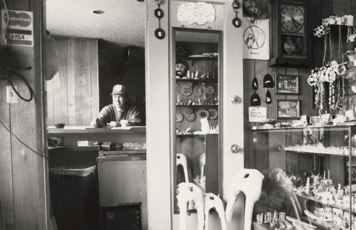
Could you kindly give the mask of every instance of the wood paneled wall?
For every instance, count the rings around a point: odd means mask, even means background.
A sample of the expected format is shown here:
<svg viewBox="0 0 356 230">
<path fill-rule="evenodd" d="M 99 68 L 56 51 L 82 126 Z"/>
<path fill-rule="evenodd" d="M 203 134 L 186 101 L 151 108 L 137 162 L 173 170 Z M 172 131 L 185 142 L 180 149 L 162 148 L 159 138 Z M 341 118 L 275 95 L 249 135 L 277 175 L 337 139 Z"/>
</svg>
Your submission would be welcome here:
<svg viewBox="0 0 356 230">
<path fill-rule="evenodd" d="M 60 61 L 58 76 L 49 81 L 47 84 L 53 84 L 53 81 L 58 82 L 59 78 L 59 84 L 55 83 L 54 87 L 59 87 L 51 89 L 47 88 L 47 96 L 48 104 L 47 111 L 48 125 L 53 125 L 56 123 L 63 123 L 74 126 L 85 126 L 90 125 L 91 120 L 99 113 L 99 72 L 98 49 L 98 39 L 92 39 L 64 38 L 55 37 L 55 43 L 59 53 Z"/>
<path fill-rule="evenodd" d="M 34 39 L 34 47 L 13 46 L 9 46 L 8 52 L 4 56 L 9 66 L 22 67 L 32 66 L 30 70 L 25 71 L 15 68 L 13 69 L 20 73 L 33 89 L 35 95 L 33 100 L 29 102 L 20 100 L 18 104 L 7 104 L 5 96 L 7 81 L 3 80 L 0 81 L 0 179 L 0 199 L 3 217 L 6 230 L 37 230 L 46 229 L 46 221 L 48 220 L 46 182 L 46 157 L 43 151 L 45 146 L 44 137 L 43 83 L 41 58 L 42 54 L 41 43 L 45 33 L 40 25 L 43 21 L 42 7 L 43 1 L 18 0 L 16 1 L 6 1 L 8 9 L 28 11 L 32 11 L 34 27 L 33 33 Z M 18 85 L 19 91 L 23 97 L 29 98 L 29 92 L 25 83 L 15 76 L 12 83 Z M 1 8 L 3 9 L 3 1 L 0 2 Z M 4 47 L 4 43 L 1 42 L 0 46 Z"/>
<path fill-rule="evenodd" d="M 323 54 L 323 39 L 312 39 L 312 43 L 311 47 L 314 66 L 307 68 L 302 68 L 268 67 L 268 61 L 245 59 L 244 62 L 244 101 L 245 139 L 245 148 L 244 155 L 245 167 L 256 167 L 256 165 L 266 164 L 263 162 L 256 162 L 257 159 L 252 150 L 253 138 L 250 131 L 252 127 L 257 124 L 248 122 L 248 108 L 250 105 L 250 98 L 253 93 L 252 84 L 253 77 L 256 77 L 260 86 L 256 92 L 261 97 L 261 106 L 267 107 L 267 118 L 275 119 L 277 115 L 277 109 L 276 102 L 280 99 L 293 99 L 300 100 L 301 109 L 300 114 L 305 115 L 312 116 L 317 114 L 317 112 L 313 107 L 313 98 L 312 87 L 307 84 L 307 79 L 311 72 L 311 68 L 321 66 Z M 299 95 L 289 95 L 275 94 L 275 88 L 263 88 L 263 78 L 267 73 L 274 77 L 274 81 L 277 74 L 299 75 L 300 92 Z M 321 23 L 321 19 L 329 16 L 332 11 L 332 0 L 315 0 L 310 3 L 309 12 L 311 20 L 308 21 L 310 30 L 322 24 Z M 269 90 L 272 96 L 272 103 L 267 105 L 265 101 L 267 89 Z M 288 121 L 288 119 L 278 119 L 278 121 Z M 270 9 L 271 7 L 269 3 L 269 14 L 271 13 Z M 269 40 L 273 39 L 271 36 Z"/>
</svg>

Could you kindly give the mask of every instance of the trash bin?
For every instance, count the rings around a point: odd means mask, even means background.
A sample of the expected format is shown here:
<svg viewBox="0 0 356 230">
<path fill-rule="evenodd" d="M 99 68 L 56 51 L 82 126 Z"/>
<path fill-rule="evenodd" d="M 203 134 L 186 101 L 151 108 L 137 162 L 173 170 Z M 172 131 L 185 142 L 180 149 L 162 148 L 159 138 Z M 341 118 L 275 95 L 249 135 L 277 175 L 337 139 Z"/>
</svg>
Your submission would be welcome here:
<svg viewBox="0 0 356 230">
<path fill-rule="evenodd" d="M 98 229 L 100 212 L 99 205 L 97 187 L 97 181 L 95 171 L 97 166 L 92 166 L 58 167 L 50 168 L 50 188 L 53 213 L 57 224 L 58 230 L 84 230 Z"/>
</svg>

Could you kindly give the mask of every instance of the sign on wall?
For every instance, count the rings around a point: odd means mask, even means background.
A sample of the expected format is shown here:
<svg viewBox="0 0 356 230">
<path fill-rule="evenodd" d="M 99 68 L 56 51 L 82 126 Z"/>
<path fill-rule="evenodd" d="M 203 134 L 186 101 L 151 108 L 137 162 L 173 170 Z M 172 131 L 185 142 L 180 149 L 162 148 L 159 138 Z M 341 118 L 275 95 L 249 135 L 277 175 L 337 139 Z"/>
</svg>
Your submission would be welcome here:
<svg viewBox="0 0 356 230">
<path fill-rule="evenodd" d="M 249 107 L 249 122 L 261 122 L 265 120 L 266 120 L 267 116 L 267 108 L 265 107 Z"/>
<path fill-rule="evenodd" d="M 247 18 L 243 17 L 243 24 L 244 28 L 243 37 L 244 44 L 243 45 L 243 57 L 246 59 L 250 59 L 269 60 L 270 55 L 269 52 L 269 19 L 256 20 L 252 22 Z"/>
<path fill-rule="evenodd" d="M 2 34 L 6 36 L 7 44 L 11 45 L 26 46 L 33 47 L 33 12 L 25 11 L 6 10 L 2 9 L 1 12 L 1 28 Z M 6 35 L 5 31 L 7 32 Z"/>
<path fill-rule="evenodd" d="M 191 24 L 203 25 L 209 22 L 214 22 L 215 20 L 215 10 L 213 5 L 203 2 L 200 2 L 196 3 L 184 3 L 180 5 L 177 11 L 177 17 L 178 21 L 183 22 L 188 22 Z"/>
</svg>

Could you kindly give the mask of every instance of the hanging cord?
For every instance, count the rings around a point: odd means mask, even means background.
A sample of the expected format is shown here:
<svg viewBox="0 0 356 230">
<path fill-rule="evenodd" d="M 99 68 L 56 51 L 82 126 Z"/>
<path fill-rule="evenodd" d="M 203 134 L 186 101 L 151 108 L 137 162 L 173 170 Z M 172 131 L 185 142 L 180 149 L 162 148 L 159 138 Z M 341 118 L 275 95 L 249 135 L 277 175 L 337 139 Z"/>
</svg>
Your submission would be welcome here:
<svg viewBox="0 0 356 230">
<path fill-rule="evenodd" d="M 326 63 L 324 62 L 326 62 L 326 58 L 327 46 L 327 42 L 328 38 L 327 40 L 327 34 L 325 34 L 324 37 L 324 50 L 322 64 L 324 67 Z"/>
<path fill-rule="evenodd" d="M 343 62 L 342 49 L 343 51 L 342 44 L 342 33 L 341 26 L 337 27 L 339 28 L 339 34 L 338 49 L 338 56 L 340 61 Z"/>
<path fill-rule="evenodd" d="M 40 153 L 33 149 L 25 143 L 17 136 L 13 133 L 12 133 L 11 129 L 11 125 L 9 129 L 4 123 L 2 123 L 4 122 L 0 120 L 0 122 L 3 126 L 10 134 L 11 135 L 17 139 L 17 140 L 31 151 L 37 155 L 47 159 L 49 158 L 45 155 L 40 154 Z"/>
<path fill-rule="evenodd" d="M 330 51 L 329 64 L 333 59 L 333 49 L 334 51 L 332 40 L 331 29 L 330 27 L 329 38 L 329 45 Z"/>
<path fill-rule="evenodd" d="M 6 69 L 6 74 L 8 81 L 10 84 L 12 88 L 19 98 L 20 98 L 24 101 L 29 102 L 33 99 L 34 93 L 34 92 L 30 85 L 22 75 L 12 69 L 15 68 L 20 69 L 20 68 L 24 70 L 29 70 L 32 68 L 30 67 L 9 67 L 7 68 Z M 12 83 L 12 78 L 14 75 L 18 76 L 26 85 L 30 93 L 30 97 L 28 99 L 21 96 L 19 92 L 18 92 L 14 86 L 13 81 Z"/>
</svg>

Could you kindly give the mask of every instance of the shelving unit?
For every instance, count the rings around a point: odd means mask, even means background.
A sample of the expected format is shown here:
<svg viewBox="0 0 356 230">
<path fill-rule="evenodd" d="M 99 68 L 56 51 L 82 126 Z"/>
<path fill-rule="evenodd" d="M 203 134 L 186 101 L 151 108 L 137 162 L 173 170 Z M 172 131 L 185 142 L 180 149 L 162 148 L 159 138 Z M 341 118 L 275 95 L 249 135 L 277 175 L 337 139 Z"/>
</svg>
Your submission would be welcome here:
<svg viewBox="0 0 356 230">
<path fill-rule="evenodd" d="M 292 182 L 294 187 L 289 187 L 297 197 L 301 207 L 299 215 L 302 221 L 310 223 L 318 229 L 333 229 L 337 227 L 333 222 L 341 218 L 343 222 L 350 220 L 348 225 L 355 226 L 356 220 L 356 201 L 353 196 L 356 192 L 356 167 L 354 167 L 356 160 L 356 153 L 354 148 L 356 147 L 356 125 L 345 125 L 339 126 L 330 126 L 318 127 L 312 126 L 296 128 L 276 129 L 261 129 L 253 130 L 253 145 L 251 151 L 255 160 L 256 168 L 263 172 L 267 171 L 271 168 L 280 168 L 285 172 L 288 178 L 283 182 L 291 186 Z M 282 200 L 281 202 L 285 205 L 274 207 L 277 212 L 286 212 L 286 214 L 296 218 L 296 214 L 288 209 L 288 202 Z M 257 210 L 272 208 L 262 202 L 257 205 Z M 330 211 L 332 213 L 327 217 L 325 213 Z M 272 190 L 277 188 L 273 186 Z M 273 213 L 274 210 L 268 210 Z"/>
<path fill-rule="evenodd" d="M 219 66 L 218 43 L 176 42 L 176 64 L 183 63 L 187 68 L 182 75 L 173 77 L 176 92 L 172 95 L 175 99 L 174 110 L 176 114 L 176 119 L 174 125 L 176 129 L 175 135 L 174 150 L 175 157 L 174 166 L 173 191 L 175 191 L 178 184 L 184 182 L 188 182 L 193 183 L 201 189 L 203 193 L 208 192 L 214 193 L 218 196 L 220 189 L 220 183 L 219 130 L 219 85 L 220 77 Z M 177 204 L 177 200 L 175 197 L 174 204 L 174 213 L 180 213 Z M 185 164 L 180 157 L 187 159 L 187 170 L 183 169 Z M 211 53 L 215 55 L 213 57 L 201 55 L 205 53 Z M 190 208 L 189 212 L 195 212 L 194 208 Z M 176 197 L 176 193 L 172 196 Z"/>
</svg>

